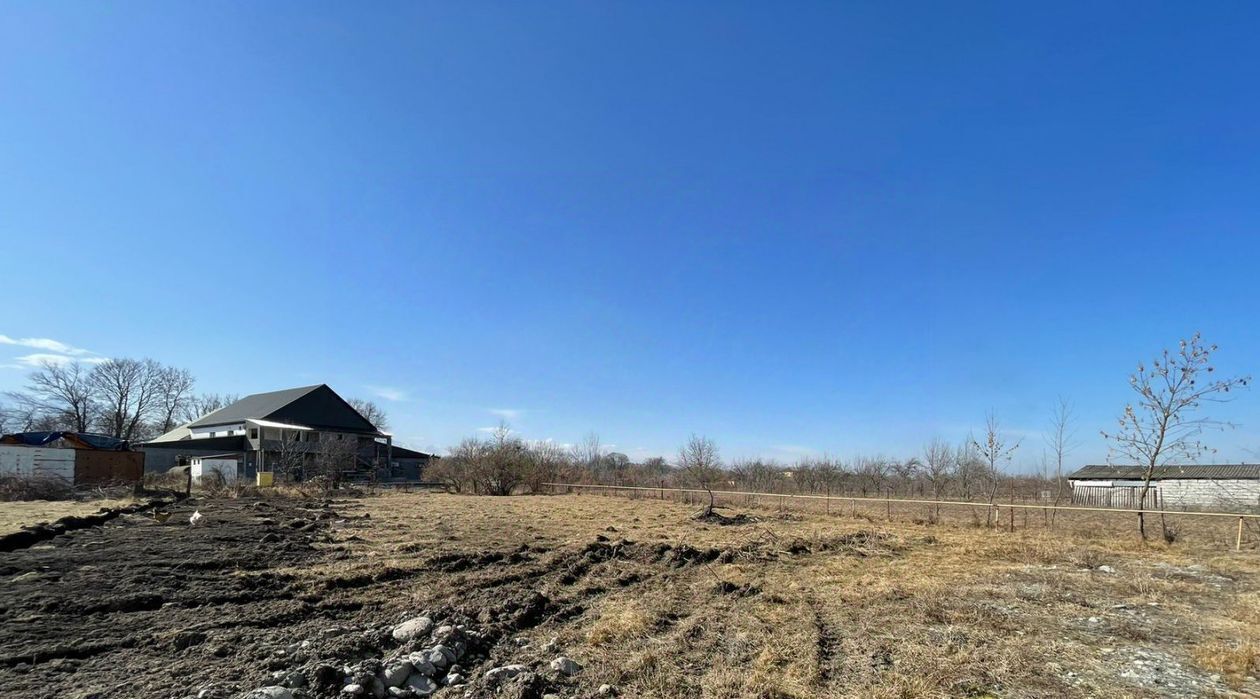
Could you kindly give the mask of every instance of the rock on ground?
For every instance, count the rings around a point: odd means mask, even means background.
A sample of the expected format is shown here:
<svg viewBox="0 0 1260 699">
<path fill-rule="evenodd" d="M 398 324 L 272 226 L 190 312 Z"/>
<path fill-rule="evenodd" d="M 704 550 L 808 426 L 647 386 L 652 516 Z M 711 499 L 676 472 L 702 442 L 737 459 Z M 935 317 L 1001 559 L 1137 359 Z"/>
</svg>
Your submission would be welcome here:
<svg viewBox="0 0 1260 699">
<path fill-rule="evenodd" d="M 550 665 L 551 669 L 562 673 L 566 675 L 576 675 L 581 669 L 581 665 L 569 657 L 564 656 L 560 656 L 551 661 Z"/>
<path fill-rule="evenodd" d="M 416 638 L 427 636 L 433 628 L 433 622 L 428 616 L 419 616 L 407 620 L 395 627 L 392 632 L 392 637 L 399 642 L 404 642 L 412 640 Z"/>
</svg>

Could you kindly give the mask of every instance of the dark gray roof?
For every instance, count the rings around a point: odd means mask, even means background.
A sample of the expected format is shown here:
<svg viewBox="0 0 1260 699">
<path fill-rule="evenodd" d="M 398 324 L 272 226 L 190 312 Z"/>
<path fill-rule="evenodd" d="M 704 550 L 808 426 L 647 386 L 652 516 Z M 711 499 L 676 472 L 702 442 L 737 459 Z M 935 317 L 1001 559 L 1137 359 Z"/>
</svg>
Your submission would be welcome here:
<svg viewBox="0 0 1260 699">
<path fill-rule="evenodd" d="M 431 454 L 410 449 L 394 444 L 391 448 L 391 454 L 394 459 L 423 459 L 432 458 Z"/>
<path fill-rule="evenodd" d="M 250 395 L 228 406 L 204 416 L 185 426 L 189 428 L 236 424 L 249 419 L 265 420 L 326 430 L 381 436 L 381 432 L 326 384 L 317 385 Z"/>
<path fill-rule="evenodd" d="M 1152 480 L 1177 479 L 1260 479 L 1260 464 L 1208 464 L 1204 465 L 1172 465 L 1155 468 L 1152 476 Z M 1076 480 L 1145 479 L 1146 468 L 1141 466 L 1127 465 L 1086 465 L 1068 476 Z"/>
<path fill-rule="evenodd" d="M 200 427 L 238 423 L 248 419 L 264 419 L 294 401 L 319 388 L 321 385 L 308 386 L 249 395 L 229 405 L 208 414 L 188 424 L 187 427 Z"/>
</svg>

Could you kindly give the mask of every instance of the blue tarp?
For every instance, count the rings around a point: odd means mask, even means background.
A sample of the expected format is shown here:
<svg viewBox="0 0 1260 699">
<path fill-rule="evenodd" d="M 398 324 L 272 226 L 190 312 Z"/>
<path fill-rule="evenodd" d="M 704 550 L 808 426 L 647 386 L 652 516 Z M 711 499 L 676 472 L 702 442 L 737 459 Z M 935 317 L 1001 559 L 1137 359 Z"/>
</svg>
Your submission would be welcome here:
<svg viewBox="0 0 1260 699">
<path fill-rule="evenodd" d="M 63 438 L 79 442 L 90 448 L 98 450 L 123 451 L 129 450 L 129 441 L 106 435 L 90 433 L 54 431 L 40 431 L 4 435 L 0 442 L 6 444 L 16 444 L 30 446 L 43 446 Z"/>
</svg>

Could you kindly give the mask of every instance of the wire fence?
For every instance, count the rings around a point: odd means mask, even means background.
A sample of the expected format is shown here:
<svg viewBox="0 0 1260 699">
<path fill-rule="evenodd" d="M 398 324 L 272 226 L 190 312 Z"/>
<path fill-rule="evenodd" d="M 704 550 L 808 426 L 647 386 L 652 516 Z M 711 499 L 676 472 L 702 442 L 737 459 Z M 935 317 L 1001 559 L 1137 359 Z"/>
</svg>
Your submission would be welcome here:
<svg viewBox="0 0 1260 699">
<path fill-rule="evenodd" d="M 919 524 L 950 524 L 962 526 L 986 526 L 1010 531 L 1027 530 L 1057 531 L 1087 537 L 1132 536 L 1136 530 L 1135 521 L 1139 512 L 1146 516 L 1149 529 L 1165 532 L 1168 540 L 1227 546 L 1240 551 L 1246 543 L 1252 549 L 1260 540 L 1260 513 L 1180 511 L 1017 502 L 1013 496 L 1006 501 L 985 502 L 907 498 L 891 496 L 882 497 L 742 491 L 565 483 L 545 483 L 555 493 L 591 492 L 635 499 L 655 499 L 706 505 L 711 497 L 717 507 L 777 508 L 781 512 L 798 511 L 847 516 L 868 520 L 907 521 Z"/>
</svg>

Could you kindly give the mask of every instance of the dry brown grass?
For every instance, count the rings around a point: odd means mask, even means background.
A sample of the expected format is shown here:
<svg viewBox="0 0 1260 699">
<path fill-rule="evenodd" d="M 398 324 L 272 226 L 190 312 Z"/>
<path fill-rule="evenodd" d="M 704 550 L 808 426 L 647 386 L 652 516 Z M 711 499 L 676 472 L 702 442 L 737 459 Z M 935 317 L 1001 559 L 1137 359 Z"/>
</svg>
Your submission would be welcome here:
<svg viewBox="0 0 1260 699">
<path fill-rule="evenodd" d="M 95 513 L 102 508 L 117 508 L 134 504 L 136 500 L 129 498 L 102 498 L 104 499 L 41 501 L 0 502 L 0 534 L 5 534 L 16 530 L 23 526 L 52 521 L 70 515 L 83 515 Z"/>
<path fill-rule="evenodd" d="M 485 498 L 439 494 L 396 494 L 338 503 L 339 510 L 371 515 L 346 531 L 336 561 L 292 573 L 313 578 L 341 577 L 393 568 L 413 580 L 401 602 L 412 608 L 496 601 L 520 589 L 538 589 L 572 614 L 559 615 L 524 634 L 529 643 L 501 661 L 546 661 L 538 645 L 551 638 L 585 665 L 582 684 L 615 684 L 628 697 L 1212 696 L 1260 688 L 1251 678 L 1260 641 L 1260 564 L 1254 551 L 1229 552 L 1214 534 L 1176 546 L 1141 544 L 1123 528 L 1018 529 L 1015 533 L 971 527 L 965 521 L 937 526 L 885 520 L 872 513 L 784 513 L 776 507 L 740 508 L 761 520 L 736 527 L 696 523 L 691 505 L 660 500 L 575 495 Z M 443 574 L 426 567 L 434 555 L 515 551 L 524 545 L 544 552 L 524 568 L 496 565 Z M 596 537 L 631 541 L 624 554 L 563 576 Z M 724 551 L 717 561 L 679 565 L 648 554 L 657 543 Z"/>
</svg>

